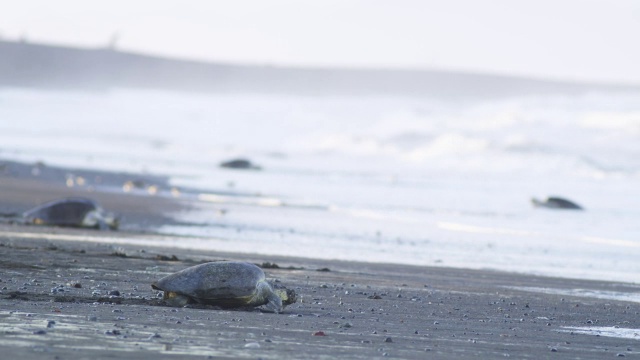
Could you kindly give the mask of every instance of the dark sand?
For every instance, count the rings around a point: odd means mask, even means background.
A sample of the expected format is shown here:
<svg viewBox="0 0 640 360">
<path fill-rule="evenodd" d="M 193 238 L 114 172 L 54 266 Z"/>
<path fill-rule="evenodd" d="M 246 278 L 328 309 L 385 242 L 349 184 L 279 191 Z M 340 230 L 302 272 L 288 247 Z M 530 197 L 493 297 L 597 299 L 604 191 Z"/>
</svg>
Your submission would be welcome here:
<svg viewBox="0 0 640 360">
<path fill-rule="evenodd" d="M 106 208 L 123 214 L 125 230 L 116 232 L 9 225 L 0 225 L 0 359 L 192 358 L 379 358 L 504 358 L 596 359 L 640 356 L 639 340 L 572 333 L 563 328 L 594 326 L 640 329 L 640 303 L 547 294 L 517 290 L 511 287 L 531 287 L 636 293 L 640 288 L 632 284 L 550 278 L 489 271 L 316 260 L 267 256 L 110 244 L 114 238 L 138 238 L 152 235 L 145 230 L 171 219 L 165 215 L 189 205 L 167 197 L 103 193 L 94 189 L 66 186 L 51 179 L 0 175 L 1 208 L 27 209 L 35 201 L 44 201 L 64 195 L 90 195 L 103 203 Z M 169 273 L 203 262 L 221 259 L 277 263 L 281 269 L 266 268 L 267 277 L 297 291 L 300 300 L 280 314 L 264 312 L 259 309 L 228 310 L 211 307 L 175 308 L 164 306 L 150 283 Z M 104 242 L 76 241 L 84 237 L 104 238 Z"/>
</svg>

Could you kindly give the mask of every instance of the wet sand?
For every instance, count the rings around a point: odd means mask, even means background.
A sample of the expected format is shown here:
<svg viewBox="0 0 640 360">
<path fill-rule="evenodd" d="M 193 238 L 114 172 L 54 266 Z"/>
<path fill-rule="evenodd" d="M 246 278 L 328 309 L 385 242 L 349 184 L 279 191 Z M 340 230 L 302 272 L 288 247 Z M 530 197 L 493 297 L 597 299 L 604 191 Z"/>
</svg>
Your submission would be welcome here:
<svg viewBox="0 0 640 360">
<path fill-rule="evenodd" d="M 3 176 L 0 180 L 4 208 L 29 207 L 34 200 L 89 193 L 107 208 L 120 213 L 132 224 L 141 222 L 144 226 L 125 226 L 123 231 L 109 232 L 0 224 L 0 351 L 3 358 L 39 359 L 156 358 L 380 358 L 530 358 L 595 359 L 640 355 L 640 323 L 640 303 L 598 298 L 593 294 L 626 294 L 637 297 L 640 287 L 632 284 L 550 278 L 491 271 L 348 262 L 213 252 L 209 251 L 114 244 L 118 240 L 160 236 L 145 230 L 171 219 L 165 215 L 189 206 L 182 201 L 165 197 L 102 193 L 43 179 Z M 222 259 L 277 264 L 280 268 L 266 268 L 267 277 L 299 293 L 299 300 L 279 315 L 256 309 L 231 310 L 198 306 L 179 308 L 165 306 L 149 284 L 165 275 L 202 262 Z M 580 334 L 571 327 L 607 327 L 632 330 L 630 338 L 609 337 Z M 533 289 L 582 290 L 583 296 L 546 293 Z"/>
</svg>

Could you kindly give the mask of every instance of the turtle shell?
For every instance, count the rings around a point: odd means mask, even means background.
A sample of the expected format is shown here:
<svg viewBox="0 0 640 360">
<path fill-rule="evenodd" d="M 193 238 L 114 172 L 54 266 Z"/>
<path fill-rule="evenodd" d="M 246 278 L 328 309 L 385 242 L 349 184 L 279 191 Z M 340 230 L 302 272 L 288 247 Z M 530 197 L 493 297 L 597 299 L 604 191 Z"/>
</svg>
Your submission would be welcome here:
<svg viewBox="0 0 640 360">
<path fill-rule="evenodd" d="M 77 226 L 82 223 L 88 212 L 99 209 L 98 205 L 92 200 L 81 198 L 67 198 L 65 199 L 51 201 L 27 211 L 23 214 L 24 218 L 36 224 L 52 224 L 62 226 Z"/>
<path fill-rule="evenodd" d="M 116 217 L 111 214 L 107 213 L 94 201 L 90 199 L 77 197 L 71 197 L 48 202 L 31 209 L 23 213 L 23 218 L 28 224 L 60 226 L 63 227 L 89 227 L 102 228 L 102 225 L 115 229 L 118 227 L 118 221 Z"/>
<path fill-rule="evenodd" d="M 532 199 L 533 206 L 556 209 L 584 210 L 581 206 L 569 200 L 563 198 L 557 197 L 548 197 L 545 201 L 541 201 L 537 199 Z"/>
<path fill-rule="evenodd" d="M 162 290 L 166 293 L 174 293 L 188 297 L 200 303 L 225 306 L 259 305 L 250 303 L 258 291 L 257 285 L 265 280 L 265 274 L 258 266 L 244 262 L 225 262 L 213 262 L 197 265 L 167 276 L 152 284 L 154 288 Z"/>
</svg>

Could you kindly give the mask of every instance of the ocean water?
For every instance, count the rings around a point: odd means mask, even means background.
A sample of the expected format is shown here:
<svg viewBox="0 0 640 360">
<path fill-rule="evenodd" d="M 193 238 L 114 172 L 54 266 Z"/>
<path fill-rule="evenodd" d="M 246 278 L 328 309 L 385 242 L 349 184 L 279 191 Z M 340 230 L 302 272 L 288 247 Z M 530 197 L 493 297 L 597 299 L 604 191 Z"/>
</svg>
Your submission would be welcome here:
<svg viewBox="0 0 640 360">
<path fill-rule="evenodd" d="M 640 93 L 592 93 L 580 95 L 554 95 L 475 100 L 392 96 L 322 97 L 252 94 L 201 94 L 122 90 L 97 93 L 0 89 L 0 158 L 86 168 L 170 175 L 173 186 L 200 188 L 196 210 L 174 215 L 186 225 L 161 227 L 160 232 L 175 237 L 149 238 L 146 243 L 241 252 L 422 265 L 493 269 L 564 277 L 638 282 L 640 270 Z M 586 211 L 545 210 L 531 207 L 531 197 L 564 196 L 582 205 Z M 221 169 L 219 162 L 239 157 L 247 158 L 263 168 L 259 172 Z"/>
</svg>

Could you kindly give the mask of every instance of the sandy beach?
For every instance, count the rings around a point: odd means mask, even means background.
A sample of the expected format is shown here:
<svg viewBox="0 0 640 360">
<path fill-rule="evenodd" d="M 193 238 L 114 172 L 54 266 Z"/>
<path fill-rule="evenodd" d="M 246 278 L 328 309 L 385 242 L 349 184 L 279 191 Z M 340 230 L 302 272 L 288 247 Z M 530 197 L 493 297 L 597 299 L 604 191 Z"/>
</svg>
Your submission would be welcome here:
<svg viewBox="0 0 640 360">
<path fill-rule="evenodd" d="M 0 350 L 5 358 L 42 359 L 154 358 L 379 358 L 530 358 L 595 359 L 638 355 L 639 321 L 638 286 L 634 284 L 552 278 L 493 271 L 364 263 L 228 253 L 180 248 L 131 246 L 135 239 L 164 236 L 153 233 L 152 228 L 171 219 L 166 215 L 189 206 L 185 201 L 166 197 L 103 193 L 97 189 L 70 187 L 52 177 L 30 177 L 6 173 L 0 178 L 0 190 L 4 198 L 3 211 L 25 209 L 37 202 L 62 196 L 81 195 L 99 199 L 105 207 L 124 216 L 123 231 L 101 231 L 2 224 L 0 228 Z M 208 306 L 168 307 L 161 300 L 160 293 L 149 285 L 165 275 L 199 263 L 225 259 L 266 265 L 267 278 L 296 291 L 300 300 L 277 315 L 259 308 L 231 310 Z"/>
</svg>

